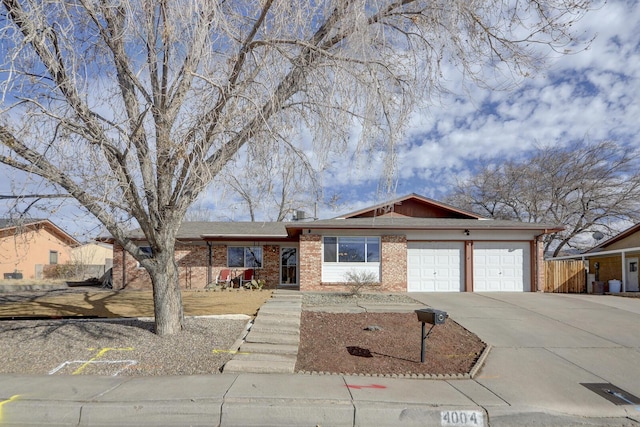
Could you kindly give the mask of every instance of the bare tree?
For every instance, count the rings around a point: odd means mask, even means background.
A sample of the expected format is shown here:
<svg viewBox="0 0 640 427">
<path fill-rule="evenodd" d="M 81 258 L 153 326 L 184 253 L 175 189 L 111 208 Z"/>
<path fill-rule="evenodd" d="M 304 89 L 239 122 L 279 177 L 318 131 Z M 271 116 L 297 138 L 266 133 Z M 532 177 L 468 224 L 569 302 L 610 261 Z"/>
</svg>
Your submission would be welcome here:
<svg viewBox="0 0 640 427">
<path fill-rule="evenodd" d="M 553 256 L 557 256 L 563 248 L 580 248 L 585 234 L 600 231 L 610 236 L 620 231 L 614 224 L 640 221 L 640 151 L 634 151 L 610 141 L 591 143 L 579 141 L 566 146 L 538 148 L 529 159 L 521 161 L 509 161 L 499 164 L 484 164 L 475 176 L 458 183 L 448 202 L 492 218 L 508 219 L 565 226 L 564 231 L 545 236 L 545 251 L 553 251 Z"/>
<path fill-rule="evenodd" d="M 303 152 L 286 143 L 281 145 L 275 144 L 271 141 L 257 146 L 250 146 L 246 155 L 232 162 L 228 166 L 221 174 L 221 180 L 225 188 L 225 196 L 222 205 L 234 203 L 240 198 L 240 204 L 251 221 L 261 220 L 274 221 L 283 221 L 298 210 L 304 210 L 315 209 L 315 205 L 321 198 L 321 191 L 319 181 L 317 177 L 318 170 Z"/>
<path fill-rule="evenodd" d="M 489 72 L 503 71 L 508 75 L 524 75 L 541 66 L 549 47 L 558 51 L 574 46 L 570 27 L 589 6 L 589 1 L 545 0 L 515 2 L 454 0 L 326 0 L 315 2 L 293 2 L 289 0 L 231 1 L 193 0 L 60 0 L 56 1 L 4 0 L 0 20 L 2 95 L 0 118 L 0 162 L 54 183 L 100 221 L 112 235 L 149 273 L 153 284 L 156 334 L 177 333 L 183 326 L 183 313 L 174 253 L 175 235 L 188 207 L 244 145 L 269 141 L 277 133 L 292 133 L 303 124 L 313 131 L 315 155 L 321 157 L 340 153 L 358 126 L 358 151 L 383 151 L 392 162 L 403 121 L 416 103 L 441 89 L 441 67 L 445 61 L 457 66 L 470 81 L 484 83 Z M 127 222 L 137 223 L 154 254 L 147 257 L 127 235 Z"/>
</svg>

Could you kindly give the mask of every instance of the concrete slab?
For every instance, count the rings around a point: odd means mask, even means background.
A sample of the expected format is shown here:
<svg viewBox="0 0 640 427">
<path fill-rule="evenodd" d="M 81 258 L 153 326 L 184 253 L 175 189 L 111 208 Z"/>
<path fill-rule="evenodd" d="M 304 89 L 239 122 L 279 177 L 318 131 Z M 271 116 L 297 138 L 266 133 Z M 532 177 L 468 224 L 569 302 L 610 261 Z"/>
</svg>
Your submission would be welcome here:
<svg viewBox="0 0 640 427">
<path fill-rule="evenodd" d="M 81 416 L 82 405 L 77 402 L 71 401 L 41 400 L 33 400 L 19 396 L 10 402 L 0 406 L 0 424 L 4 427 L 12 426 L 19 427 L 40 425 L 53 426 L 76 426 L 80 422 Z"/>
<path fill-rule="evenodd" d="M 476 404 L 445 381 L 418 379 L 399 379 L 378 377 L 345 376 L 346 386 L 349 390 L 354 402 L 379 402 L 394 403 L 460 406 L 474 406 Z"/>
<path fill-rule="evenodd" d="M 526 407 L 535 406 L 548 411 L 588 417 L 625 417 L 625 411 L 580 385 L 580 383 L 592 383 L 603 382 L 602 378 L 591 373 L 545 349 L 537 348 L 530 349 L 516 348 L 493 348 L 490 355 L 481 371 L 475 378 L 477 382 L 490 390 L 513 407 Z"/>
<path fill-rule="evenodd" d="M 640 353 L 638 349 L 628 348 L 604 349 L 592 348 L 594 349 L 564 349 L 548 349 L 553 353 L 603 379 L 603 380 L 623 389 L 628 392 L 640 397 Z"/>
<path fill-rule="evenodd" d="M 175 426 L 179 425 L 198 426 L 210 426 L 219 424 L 221 416 L 221 401 L 185 400 L 177 401 L 164 401 L 158 400 L 141 404 L 135 401 L 131 402 L 112 402 L 107 404 L 91 402 L 83 405 L 79 427 L 92 426 Z"/>
<path fill-rule="evenodd" d="M 342 376 L 287 375 L 281 375 L 247 374 L 239 376 L 227 393 L 226 398 L 249 399 L 263 398 L 268 399 L 300 399 L 336 401 L 351 401 L 351 395 Z"/>
<path fill-rule="evenodd" d="M 490 390 L 473 380 L 452 380 L 447 382 L 454 388 L 468 398 L 474 403 L 483 407 L 509 406 L 506 402 Z"/>
<path fill-rule="evenodd" d="M 597 417 L 588 418 L 549 411 L 535 407 L 498 407 L 496 408 L 487 408 L 491 427 L 520 427 L 543 426 L 582 427 L 627 427 L 638 426 L 639 424 L 627 418 L 619 417 Z"/>
<path fill-rule="evenodd" d="M 486 415 L 482 408 L 474 407 L 452 407 L 434 406 L 426 404 L 411 404 L 363 402 L 355 402 L 355 419 L 354 426 L 366 426 L 389 427 L 402 426 L 406 427 L 417 426 L 415 427 L 446 425 L 442 420 L 444 412 L 451 411 L 459 411 L 463 410 L 469 413 L 474 413 L 473 421 L 469 420 L 469 423 L 451 423 L 450 426 L 467 426 L 482 427 L 488 425 Z"/>
<path fill-rule="evenodd" d="M 587 301 L 596 304 L 615 308 L 633 313 L 640 314 L 640 298 L 634 298 L 605 295 L 597 295 L 575 294 L 569 294 L 564 296 L 568 299 L 572 299 L 580 301 Z"/>
<path fill-rule="evenodd" d="M 293 374 L 295 369 L 295 362 L 287 361 L 269 361 L 267 364 L 265 361 L 257 360 L 242 360 L 235 358 L 225 364 L 222 371 L 226 374 L 259 373 L 266 374 L 280 373 L 281 374 Z"/>
<path fill-rule="evenodd" d="M 100 402 L 142 402 L 158 400 L 167 401 L 189 399 L 217 401 L 221 402 L 224 395 L 236 379 L 236 375 L 192 375 L 194 376 L 146 377 L 128 378 L 117 386 L 110 389 L 94 400 Z M 148 392 L 153 389 L 153 393 Z"/>
<path fill-rule="evenodd" d="M 287 362 L 291 363 L 295 365 L 298 357 L 294 354 L 283 354 L 263 353 L 253 352 L 255 353 L 241 352 L 236 354 L 233 360 L 246 361 L 252 361 L 275 362 Z"/>
<path fill-rule="evenodd" d="M 250 332 L 246 338 L 246 342 L 255 343 L 283 344 L 294 345 L 299 345 L 299 335 L 284 334 L 280 334 L 273 332 L 257 332 Z"/>
<path fill-rule="evenodd" d="M 115 388 L 126 380 L 121 377 L 94 377 L 78 375 L 74 376 L 27 376 L 7 375 L 3 374 L 0 383 L 0 402 L 15 396 L 20 396 L 20 400 L 30 400 L 34 401 L 47 400 L 54 396 L 57 401 L 86 401 L 95 399 L 102 395 L 107 390 Z M 11 379 L 19 377 L 19 381 Z"/>
<path fill-rule="evenodd" d="M 502 313 L 507 313 L 512 310 L 495 309 L 495 317 L 471 317 L 457 316 L 453 317 L 455 321 L 476 334 L 484 341 L 495 347 L 581 347 L 585 348 L 596 347 L 619 347 L 619 344 L 605 338 L 595 336 L 587 331 L 576 328 L 558 321 L 534 314 L 517 318 L 502 317 Z"/>
<path fill-rule="evenodd" d="M 289 354 L 298 354 L 298 344 L 283 344 L 261 343 L 245 343 L 240 347 L 240 352 L 257 353 Z"/>
<path fill-rule="evenodd" d="M 634 328 L 628 326 L 632 324 L 636 325 L 640 324 L 640 314 L 638 314 L 605 306 L 598 306 L 594 308 L 577 308 L 565 310 L 557 310 L 554 312 L 547 312 L 547 308 L 541 308 L 540 312 L 548 315 L 565 324 L 587 332 L 593 335 L 610 341 L 618 345 L 629 347 L 640 347 L 640 333 Z"/>
<path fill-rule="evenodd" d="M 354 408 L 351 402 L 347 401 L 323 400 L 298 400 L 264 399 L 258 400 L 231 398 L 225 400 L 221 422 L 221 427 L 232 426 L 258 426 L 262 427 L 311 426 L 324 426 L 349 427 L 353 426 L 354 414 Z"/>
<path fill-rule="evenodd" d="M 257 324 L 252 327 L 250 333 L 261 333 L 270 334 L 274 333 L 292 335 L 299 336 L 300 332 L 299 327 L 293 326 L 286 326 L 264 323 L 260 323 L 262 324 Z"/>
</svg>

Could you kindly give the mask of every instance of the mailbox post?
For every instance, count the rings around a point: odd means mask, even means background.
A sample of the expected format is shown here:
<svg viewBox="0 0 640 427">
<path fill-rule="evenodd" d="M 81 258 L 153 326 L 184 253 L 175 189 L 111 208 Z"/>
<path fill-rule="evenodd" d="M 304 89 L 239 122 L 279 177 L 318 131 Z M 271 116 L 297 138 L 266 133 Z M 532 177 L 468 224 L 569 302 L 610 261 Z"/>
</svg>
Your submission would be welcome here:
<svg viewBox="0 0 640 427">
<path fill-rule="evenodd" d="M 444 324 L 447 317 L 447 313 L 443 311 L 429 308 L 424 308 L 422 309 L 415 310 L 419 321 L 422 323 L 421 330 L 421 363 L 425 363 L 425 343 L 434 326 L 438 324 Z M 429 323 L 431 325 L 428 331 L 426 331 L 426 323 Z"/>
</svg>

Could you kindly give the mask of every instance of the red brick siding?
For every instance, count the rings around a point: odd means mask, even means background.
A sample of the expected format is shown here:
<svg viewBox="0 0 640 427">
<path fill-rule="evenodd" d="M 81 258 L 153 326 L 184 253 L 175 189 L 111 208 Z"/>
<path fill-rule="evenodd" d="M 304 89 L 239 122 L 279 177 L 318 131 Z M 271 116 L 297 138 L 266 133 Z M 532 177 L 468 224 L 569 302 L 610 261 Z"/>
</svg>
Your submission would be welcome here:
<svg viewBox="0 0 640 427">
<path fill-rule="evenodd" d="M 130 289 L 151 289 L 151 280 L 146 270 L 142 268 L 138 268 L 138 263 L 130 254 L 126 253 L 120 245 L 114 243 L 113 250 L 114 255 L 112 275 L 113 289 L 117 290 L 125 288 Z M 125 281 L 123 284 L 123 269 L 126 273 Z"/>
<path fill-rule="evenodd" d="M 398 236 L 388 235 L 386 236 L 381 236 L 381 279 L 382 285 L 380 290 L 390 292 L 407 292 L 407 241 L 406 236 Z"/>
<path fill-rule="evenodd" d="M 381 236 L 381 284 L 373 290 L 383 292 L 406 292 L 407 286 L 407 249 L 406 236 Z M 344 283 L 322 283 L 322 239 L 320 235 L 304 234 L 300 236 L 300 291 L 321 291 L 338 292 L 350 290 Z"/>
<path fill-rule="evenodd" d="M 312 234 L 301 234 L 299 244 L 299 283 L 301 291 L 312 291 L 325 290 L 321 284 L 322 270 L 322 239 L 320 235 Z"/>
<path fill-rule="evenodd" d="M 183 289 L 204 289 L 207 284 L 207 274 L 209 250 L 207 246 L 184 245 L 178 244 L 175 249 L 175 259 L 178 264 L 180 287 Z"/>
</svg>

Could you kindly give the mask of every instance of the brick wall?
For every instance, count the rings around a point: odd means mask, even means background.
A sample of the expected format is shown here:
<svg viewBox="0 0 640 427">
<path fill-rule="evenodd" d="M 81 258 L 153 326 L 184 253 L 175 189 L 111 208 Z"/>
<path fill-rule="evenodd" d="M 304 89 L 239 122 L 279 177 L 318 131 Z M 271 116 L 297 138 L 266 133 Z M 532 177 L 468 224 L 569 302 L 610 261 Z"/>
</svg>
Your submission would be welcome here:
<svg viewBox="0 0 640 427">
<path fill-rule="evenodd" d="M 406 236 L 381 236 L 381 285 L 373 290 L 383 292 L 407 292 L 407 245 Z M 321 236 L 312 234 L 302 234 L 300 238 L 300 291 L 317 291 L 340 292 L 350 290 L 344 283 L 322 283 L 322 241 Z"/>
<path fill-rule="evenodd" d="M 381 236 L 381 281 L 382 283 L 381 290 L 392 292 L 407 292 L 407 241 L 406 236 L 397 236 L 389 235 L 387 236 Z"/>
<path fill-rule="evenodd" d="M 322 243 L 321 236 L 314 234 L 301 234 L 299 244 L 299 283 L 301 291 L 313 291 L 324 290 L 321 283 L 322 271 Z"/>
<path fill-rule="evenodd" d="M 112 274 L 113 288 L 115 290 L 124 289 L 125 287 L 128 289 L 151 289 L 151 280 L 145 269 L 138 267 L 138 263 L 130 254 L 126 253 L 120 245 L 114 244 L 113 249 L 114 253 Z M 126 273 L 126 282 L 123 284 L 123 269 Z"/>
<path fill-rule="evenodd" d="M 207 275 L 209 250 L 207 246 L 185 245 L 177 244 L 175 250 L 175 258 L 178 264 L 179 274 L 180 289 L 204 289 L 207 284 Z"/>
</svg>

